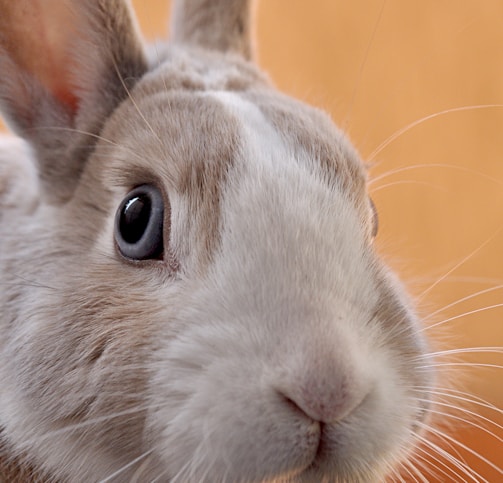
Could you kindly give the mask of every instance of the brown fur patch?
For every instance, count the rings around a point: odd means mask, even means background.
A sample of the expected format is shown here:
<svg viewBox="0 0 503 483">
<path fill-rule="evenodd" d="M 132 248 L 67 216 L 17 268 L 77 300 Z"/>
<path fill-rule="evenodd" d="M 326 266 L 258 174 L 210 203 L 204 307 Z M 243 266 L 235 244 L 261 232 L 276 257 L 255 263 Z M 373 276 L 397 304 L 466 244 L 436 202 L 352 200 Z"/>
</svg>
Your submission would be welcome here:
<svg viewBox="0 0 503 483">
<path fill-rule="evenodd" d="M 47 475 L 42 475 L 39 471 L 35 471 L 32 467 L 20 458 L 15 458 L 12 456 L 12 452 L 9 446 L 2 438 L 2 434 L 0 429 L 0 483 L 42 483 L 52 481 L 47 478 Z M 56 483 L 54 479 L 51 483 Z"/>
<path fill-rule="evenodd" d="M 140 184 L 153 181 L 165 191 L 167 198 L 176 193 L 188 202 L 188 217 L 184 221 L 184 232 L 178 240 L 172 240 L 174 254 L 182 258 L 189 256 L 187 240 L 191 240 L 191 256 L 197 253 L 199 269 L 203 270 L 218 245 L 219 234 L 221 191 L 224 186 L 226 177 L 240 151 L 240 140 L 237 122 L 218 101 L 206 96 L 177 90 L 167 91 L 155 80 L 159 92 L 152 96 L 150 85 L 139 85 L 138 91 L 133 92 L 137 105 L 124 104 L 111 121 L 104 135 L 125 148 L 125 159 L 118 157 L 112 161 L 100 159 L 101 155 L 108 155 L 109 148 L 97 152 L 97 164 L 108 165 L 103 175 L 106 185 L 118 185 L 130 189 Z M 149 113 L 149 122 L 127 132 L 128 138 L 122 140 L 124 120 L 136 114 L 136 110 Z M 127 154 L 129 151 L 142 156 Z M 145 89 L 149 95 L 144 96 Z"/>
<path fill-rule="evenodd" d="M 341 186 L 349 194 L 353 196 L 360 196 L 365 192 L 366 173 L 355 150 L 344 138 L 341 131 L 335 128 L 333 122 L 325 112 L 274 92 L 262 92 L 250 94 L 249 98 L 257 105 L 283 138 L 286 144 L 304 150 L 313 161 L 318 162 L 328 182 Z"/>
</svg>

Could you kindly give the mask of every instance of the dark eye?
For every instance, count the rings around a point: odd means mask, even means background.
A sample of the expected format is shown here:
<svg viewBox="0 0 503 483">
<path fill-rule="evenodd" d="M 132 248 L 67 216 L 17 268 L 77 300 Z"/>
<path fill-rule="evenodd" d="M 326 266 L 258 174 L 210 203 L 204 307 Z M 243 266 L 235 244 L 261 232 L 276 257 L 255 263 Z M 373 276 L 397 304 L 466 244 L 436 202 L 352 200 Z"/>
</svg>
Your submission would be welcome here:
<svg viewBox="0 0 503 483">
<path fill-rule="evenodd" d="M 373 239 L 377 236 L 379 225 L 378 215 L 376 207 L 372 199 L 370 198 L 369 198 L 372 214 L 372 228 L 371 235 Z"/>
<path fill-rule="evenodd" d="M 145 184 L 133 189 L 121 203 L 115 217 L 115 239 L 118 247 L 123 256 L 135 260 L 160 259 L 164 252 L 163 239 L 164 201 L 160 192 L 155 186 Z"/>
</svg>

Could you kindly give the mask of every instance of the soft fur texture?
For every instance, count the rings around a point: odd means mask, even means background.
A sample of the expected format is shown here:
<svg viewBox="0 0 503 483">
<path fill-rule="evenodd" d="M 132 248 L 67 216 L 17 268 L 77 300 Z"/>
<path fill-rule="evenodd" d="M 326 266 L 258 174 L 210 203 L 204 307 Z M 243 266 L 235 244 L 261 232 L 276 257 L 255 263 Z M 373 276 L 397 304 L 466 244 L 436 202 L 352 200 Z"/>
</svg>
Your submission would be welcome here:
<svg viewBox="0 0 503 483">
<path fill-rule="evenodd" d="M 237 0 L 176 2 L 174 41 L 151 57 L 150 66 L 126 4 L 118 0 L 57 1 L 58 15 L 47 14 L 45 1 L 0 2 L 5 15 L 0 22 L 0 102 L 12 125 L 31 144 L 31 150 L 19 140 L 2 140 L 0 146 L 0 439 L 0 472 L 9 480 L 35 470 L 44 481 L 88 482 L 93 481 L 251 482 L 270 481 L 378 481 L 412 449 L 418 422 L 425 417 L 431 375 L 424 366 L 425 343 L 401 285 L 379 260 L 372 246 L 372 212 L 366 191 L 366 172 L 356 152 L 324 113 L 279 94 L 247 58 L 250 54 L 248 2 Z M 114 241 L 114 213 L 131 189 L 146 182 L 160 187 L 165 200 L 164 259 L 132 262 L 119 254 Z M 61 18 L 67 19 L 57 43 L 35 44 L 15 22 L 31 22 L 33 31 L 52 31 Z M 32 61 L 46 48 L 50 54 L 50 65 Z M 20 15 L 34 7 L 46 15 Z"/>
</svg>

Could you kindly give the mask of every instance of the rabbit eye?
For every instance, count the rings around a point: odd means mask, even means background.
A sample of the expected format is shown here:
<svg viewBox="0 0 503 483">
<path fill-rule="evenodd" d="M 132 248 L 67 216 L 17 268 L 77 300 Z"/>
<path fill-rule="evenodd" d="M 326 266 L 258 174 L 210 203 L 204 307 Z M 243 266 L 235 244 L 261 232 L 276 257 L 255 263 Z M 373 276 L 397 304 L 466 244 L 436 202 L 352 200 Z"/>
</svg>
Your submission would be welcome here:
<svg viewBox="0 0 503 483">
<path fill-rule="evenodd" d="M 122 202 L 116 214 L 115 223 L 115 239 L 119 250 L 124 257 L 135 260 L 161 259 L 164 251 L 163 240 L 164 200 L 159 190 L 151 185 L 141 185 L 130 192 Z"/>
<path fill-rule="evenodd" d="M 372 215 L 372 226 L 371 237 L 374 238 L 377 236 L 379 225 L 378 213 L 375 205 L 372 199 L 370 198 L 369 198 Z"/>
</svg>

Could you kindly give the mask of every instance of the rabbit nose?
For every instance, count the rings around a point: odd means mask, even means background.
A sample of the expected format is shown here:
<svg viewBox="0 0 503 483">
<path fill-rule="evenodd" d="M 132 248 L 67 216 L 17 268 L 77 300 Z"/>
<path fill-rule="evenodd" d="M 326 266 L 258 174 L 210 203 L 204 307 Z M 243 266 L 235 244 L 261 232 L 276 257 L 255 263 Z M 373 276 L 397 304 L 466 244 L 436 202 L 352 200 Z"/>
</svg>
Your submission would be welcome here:
<svg viewBox="0 0 503 483">
<path fill-rule="evenodd" d="M 295 374 L 288 374 L 276 388 L 285 403 L 300 411 L 309 418 L 317 422 L 330 424 L 339 421 L 348 415 L 360 405 L 369 391 L 368 387 L 362 374 L 358 374 L 356 368 L 347 363 L 339 361 L 324 362 L 320 361 L 319 363 L 305 366 Z"/>
</svg>

